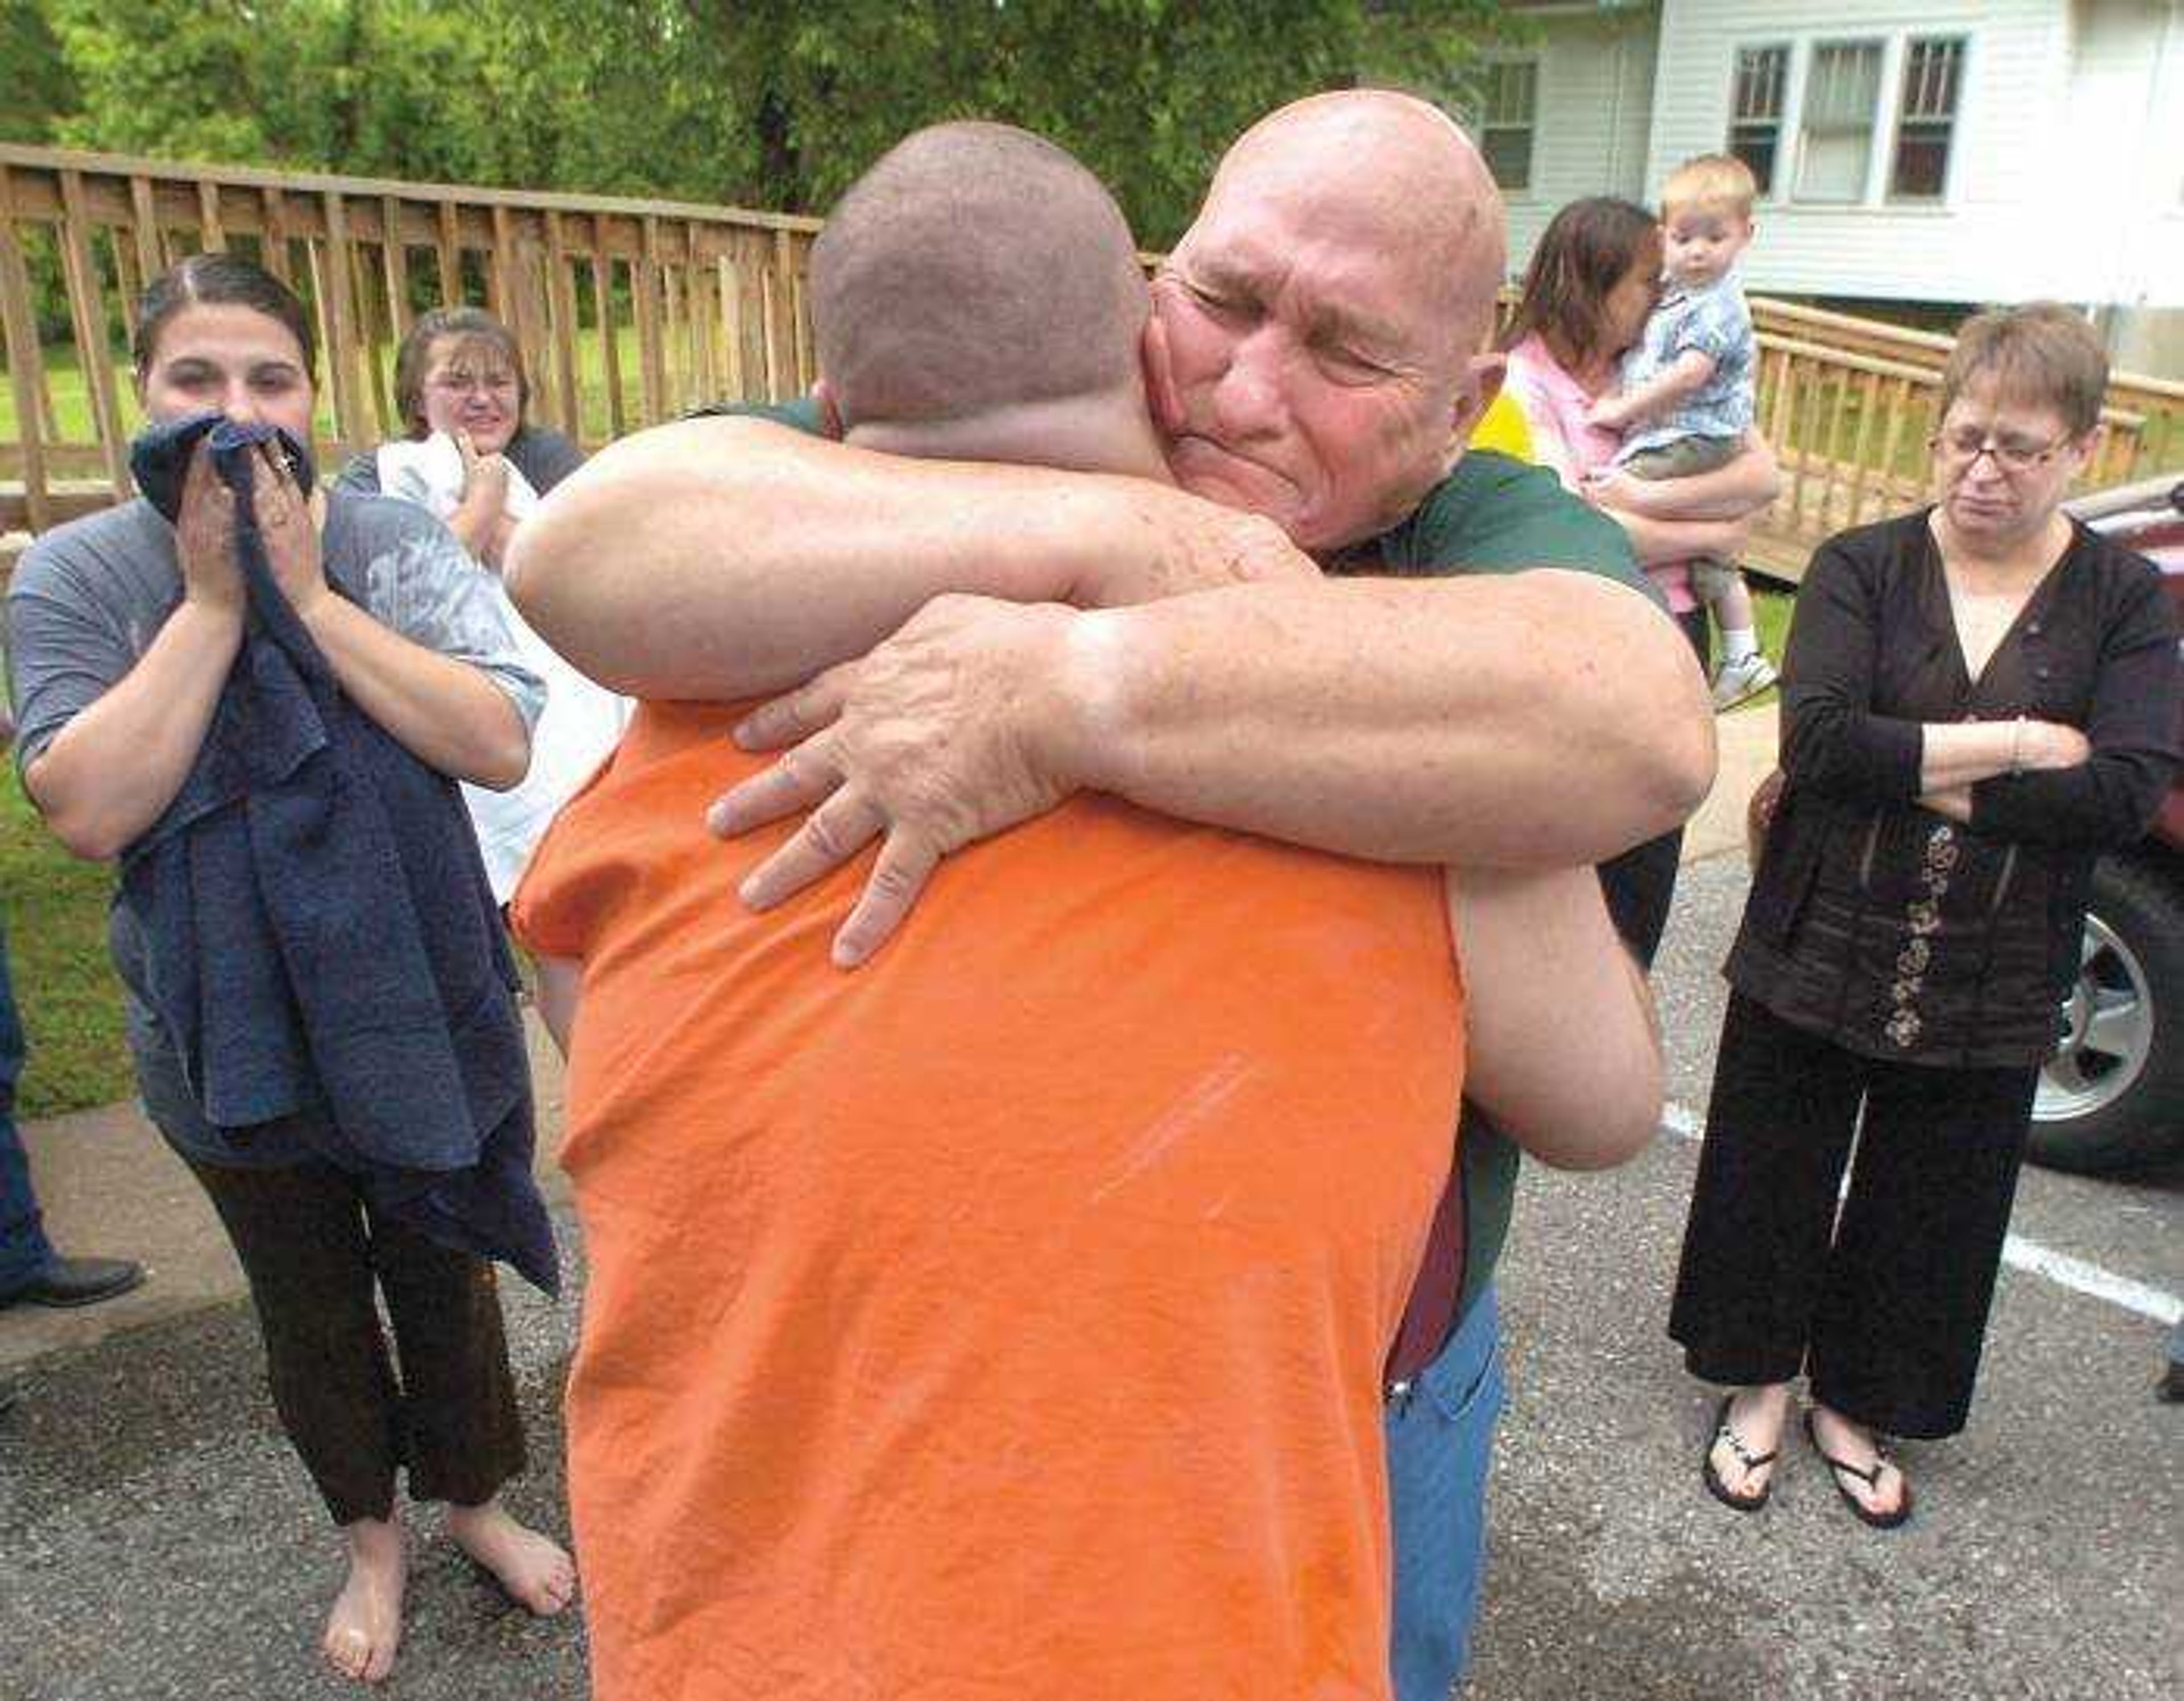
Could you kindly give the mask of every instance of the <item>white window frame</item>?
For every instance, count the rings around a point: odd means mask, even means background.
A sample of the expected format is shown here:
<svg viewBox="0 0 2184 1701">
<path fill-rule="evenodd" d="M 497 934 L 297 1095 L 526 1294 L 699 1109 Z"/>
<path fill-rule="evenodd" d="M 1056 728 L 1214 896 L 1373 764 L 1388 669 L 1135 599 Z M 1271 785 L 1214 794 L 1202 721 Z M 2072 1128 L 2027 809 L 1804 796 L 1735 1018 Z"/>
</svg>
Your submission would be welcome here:
<svg viewBox="0 0 2184 1701">
<path fill-rule="evenodd" d="M 1537 194 L 1540 160 L 1541 114 L 1545 108 L 1545 55 L 1538 52 L 1501 52 L 1484 53 L 1478 61 L 1480 77 L 1476 109 L 1471 114 L 1470 129 L 1484 158 L 1487 153 L 1487 133 L 1490 126 L 1485 111 L 1488 92 L 1486 80 L 1498 68 L 1505 66 L 1529 66 L 1531 72 L 1531 110 L 1528 121 L 1522 125 L 1506 122 L 1494 123 L 1490 127 L 1498 130 L 1524 130 L 1529 133 L 1526 181 L 1519 186 L 1496 180 L 1507 198 L 1521 201 L 1534 198 Z"/>
<path fill-rule="evenodd" d="M 1785 198 L 1794 205 L 1819 208 L 1845 208 L 1871 204 L 1874 199 L 1876 161 L 1882 157 L 1881 134 L 1887 123 L 1890 106 L 1892 36 L 1860 33 L 1811 37 L 1806 42 L 1800 81 L 1799 120 L 1796 132 L 1791 168 L 1785 188 Z M 1852 193 L 1838 196 L 1819 196 L 1799 192 L 1798 184 L 1806 166 L 1808 132 L 1804 115 L 1815 59 L 1821 50 L 1875 51 L 1875 105 L 1864 133 L 1869 137 L 1862 182 Z"/>
<path fill-rule="evenodd" d="M 1760 199 L 1769 203 L 1781 198 L 1796 153 L 1796 133 L 1791 127 L 1791 116 L 1798 92 L 1799 73 L 1797 43 L 1793 38 L 1778 37 L 1733 43 L 1730 60 L 1729 108 L 1723 128 L 1723 151 L 1735 156 L 1736 130 L 1740 121 L 1736 105 L 1741 61 L 1746 54 L 1774 52 L 1783 55 L 1780 108 L 1773 121 L 1776 132 L 1769 182 L 1761 192 Z"/>
<path fill-rule="evenodd" d="M 1886 205 L 1911 208 L 1947 207 L 1950 204 L 1956 176 L 1970 82 L 1972 48 L 1970 31 L 1929 27 L 1904 32 L 1892 40 L 1892 64 L 1884 68 L 1884 80 L 1892 92 L 1886 110 L 1886 158 L 1880 184 L 1880 198 Z M 1894 188 L 1896 155 L 1902 127 L 1904 86 L 1909 72 L 1913 43 L 1953 43 L 1958 47 L 1956 103 L 1950 115 L 1941 190 L 1934 195 L 1898 194 Z"/>
<path fill-rule="evenodd" d="M 1808 214 L 1887 210 L 1916 216 L 1953 210 L 1976 68 L 1980 32 L 1975 24 L 1901 24 L 1877 29 L 1828 28 L 1807 31 L 1789 37 L 1775 34 L 1732 39 L 1723 81 L 1719 144 L 1726 152 L 1734 117 L 1737 55 L 1743 51 L 1787 47 L 1790 51 L 1773 189 L 1759 198 L 1763 206 Z M 1872 138 L 1862 192 L 1852 199 L 1815 199 L 1797 195 L 1793 189 L 1803 165 L 1806 102 L 1816 48 L 1880 42 L 1882 54 Z M 1910 42 L 1946 38 L 1961 42 L 1958 106 L 1953 122 L 1942 192 L 1939 197 L 1897 197 L 1889 193 Z"/>
</svg>

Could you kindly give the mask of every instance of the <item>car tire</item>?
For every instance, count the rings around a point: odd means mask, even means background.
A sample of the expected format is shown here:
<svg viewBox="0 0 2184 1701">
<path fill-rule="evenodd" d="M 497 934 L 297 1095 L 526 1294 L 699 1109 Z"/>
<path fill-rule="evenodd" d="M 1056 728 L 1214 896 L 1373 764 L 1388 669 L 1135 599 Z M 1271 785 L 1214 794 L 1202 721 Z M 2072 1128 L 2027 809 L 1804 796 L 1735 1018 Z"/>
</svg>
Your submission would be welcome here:
<svg viewBox="0 0 2184 1701">
<path fill-rule="evenodd" d="M 2042 1073 L 2028 1145 L 2028 1157 L 2048 1168 L 2101 1174 L 2184 1158 L 2184 896 L 2160 869 L 2121 857 L 2109 857 L 2098 866 L 2092 883 L 2081 967 L 2064 1005 L 2064 1043 Z"/>
</svg>

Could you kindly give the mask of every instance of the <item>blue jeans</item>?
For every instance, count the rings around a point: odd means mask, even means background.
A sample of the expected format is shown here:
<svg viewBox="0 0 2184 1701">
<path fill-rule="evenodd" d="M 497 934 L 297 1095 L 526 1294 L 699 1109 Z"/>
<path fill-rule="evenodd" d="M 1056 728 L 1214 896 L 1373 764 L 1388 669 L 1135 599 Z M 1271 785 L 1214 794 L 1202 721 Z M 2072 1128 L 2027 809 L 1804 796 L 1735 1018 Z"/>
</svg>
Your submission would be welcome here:
<svg viewBox="0 0 2184 1701">
<path fill-rule="evenodd" d="M 1408 1399 L 1390 1406 L 1385 1419 L 1395 1570 L 1391 1665 L 1396 1701 L 1443 1701 L 1464 1672 L 1484 1577 L 1486 1490 L 1493 1436 L 1505 1399 L 1495 1291 L 1490 1286 L 1479 1294 L 1441 1355 L 1421 1373 Z"/>
<path fill-rule="evenodd" d="M 15 1087 L 22 1070 L 25 1047 L 8 973 L 4 931 L 0 933 L 0 1295 L 26 1284 L 53 1258 L 53 1250 L 45 1235 L 29 1172 L 27 1157 L 14 1122 Z"/>
</svg>

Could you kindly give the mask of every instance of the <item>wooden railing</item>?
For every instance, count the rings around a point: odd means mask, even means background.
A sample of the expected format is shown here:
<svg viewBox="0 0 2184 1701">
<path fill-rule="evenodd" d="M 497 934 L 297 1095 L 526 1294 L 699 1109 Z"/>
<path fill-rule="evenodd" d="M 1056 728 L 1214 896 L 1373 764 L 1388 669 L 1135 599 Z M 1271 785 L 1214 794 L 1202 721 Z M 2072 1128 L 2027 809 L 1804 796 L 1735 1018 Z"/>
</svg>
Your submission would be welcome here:
<svg viewBox="0 0 2184 1701">
<path fill-rule="evenodd" d="M 1786 487 L 1752 546 L 1755 566 L 1794 581 L 1814 544 L 1836 531 L 1902 510 L 1926 499 L 1931 485 L 1927 443 L 1936 427 L 1940 372 L 1953 345 L 1949 338 L 1786 303 L 1756 298 L 1752 304 L 1761 353 L 1758 421 L 1781 460 Z M 2094 488 L 2170 472 L 2184 477 L 2184 385 L 2126 374 L 2114 375 L 2081 488 Z"/>
<path fill-rule="evenodd" d="M 0 531 L 33 531 L 129 494 L 125 445 L 138 421 L 122 351 L 131 307 L 145 282 L 191 251 L 231 248 L 248 254 L 298 290 L 315 316 L 321 343 L 320 451 L 330 458 L 400 433 L 392 396 L 393 353 L 418 303 L 482 303 L 511 326 L 526 353 L 536 416 L 592 445 L 722 395 L 776 399 L 803 392 L 814 375 L 803 290 L 815 220 L 725 208 L 204 167 L 0 145 L 0 310 L 14 430 L 0 432 Z M 57 371 L 41 348 L 34 278 L 58 266 L 73 346 Z"/>
<path fill-rule="evenodd" d="M 776 399 L 806 390 L 814 375 L 805 282 L 814 220 L 716 207 L 207 167 L 0 145 L 0 315 L 14 428 L 0 430 L 0 534 L 33 533 L 129 494 L 125 445 L 139 421 L 123 352 L 131 305 L 145 281 L 189 251 L 236 247 L 295 286 L 316 318 L 321 348 L 320 449 L 327 460 L 399 432 L 392 397 L 393 350 L 420 303 L 481 302 L 510 324 L 527 353 L 536 415 L 590 446 L 721 395 Z M 1926 448 L 1947 337 L 1761 298 L 1752 303 L 1762 353 L 1759 420 L 1782 459 L 1786 488 L 1754 546 L 1757 566 L 1795 579 L 1813 545 L 1835 530 L 1914 505 L 1928 488 Z M 2086 485 L 2184 471 L 2184 385 L 2121 374 L 2114 377 Z M 40 342 L 38 278 L 58 278 L 70 333 L 66 354 L 50 362 Z"/>
</svg>

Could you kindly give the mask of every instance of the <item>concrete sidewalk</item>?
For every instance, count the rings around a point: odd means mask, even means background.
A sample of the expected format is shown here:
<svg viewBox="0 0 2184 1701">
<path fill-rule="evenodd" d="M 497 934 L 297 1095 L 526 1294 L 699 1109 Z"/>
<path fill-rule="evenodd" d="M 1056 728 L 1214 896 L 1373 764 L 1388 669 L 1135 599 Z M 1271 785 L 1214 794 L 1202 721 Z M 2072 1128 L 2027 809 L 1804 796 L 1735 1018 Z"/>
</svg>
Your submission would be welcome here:
<svg viewBox="0 0 2184 1701">
<path fill-rule="evenodd" d="M 241 1274 L 209 1203 L 184 1166 L 150 1128 L 133 1101 L 26 1124 L 24 1132 L 50 1237 L 64 1252 L 134 1257 L 147 1263 L 150 1278 L 142 1288 L 117 1300 L 72 1312 L 19 1305 L 0 1312 L 0 1376 L 56 1350 L 86 1347 L 109 1336 L 239 1298 L 245 1293 Z M 1719 717 L 1719 767 L 1713 791 L 1685 830 L 1685 862 L 1741 851 L 1745 801 L 1774 762 L 1777 717 L 1771 703 Z M 562 1126 L 562 1075 L 559 1057 L 534 1021 L 532 1039 L 539 1114 L 539 1174 L 550 1202 L 565 1202 L 566 1185 L 554 1161 Z"/>
<path fill-rule="evenodd" d="M 150 1325 L 244 1297 L 243 1277 L 209 1202 L 186 1167 L 150 1125 L 134 1101 L 23 1125 L 48 1237 L 62 1252 L 130 1257 L 146 1263 L 148 1280 L 130 1295 L 72 1311 L 19 1304 L 0 1311 L 0 1386 L 13 1370 L 56 1350 L 85 1348 L 115 1333 Z M 550 1206 L 566 1202 L 567 1185 L 554 1160 L 562 1124 L 561 1063 L 535 1016 L 529 1025 L 538 1117 L 538 1174 Z"/>
</svg>

